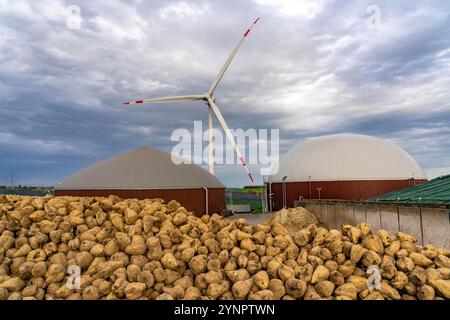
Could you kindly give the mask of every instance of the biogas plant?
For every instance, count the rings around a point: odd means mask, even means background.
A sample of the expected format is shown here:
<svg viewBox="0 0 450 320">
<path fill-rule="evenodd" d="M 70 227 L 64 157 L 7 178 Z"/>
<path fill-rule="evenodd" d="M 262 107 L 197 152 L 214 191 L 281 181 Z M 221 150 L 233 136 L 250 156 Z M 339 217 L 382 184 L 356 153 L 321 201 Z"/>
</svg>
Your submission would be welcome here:
<svg viewBox="0 0 450 320">
<path fill-rule="evenodd" d="M 75 170 L 63 161 L 64 169 L 70 171 L 54 189 L 54 193 L 43 196 L 14 194 L 11 187 L 6 194 L 0 193 L 0 300 L 184 300 L 175 305 L 156 302 L 150 309 L 169 306 L 163 313 L 174 317 L 236 315 L 252 316 L 277 315 L 279 304 L 249 303 L 235 305 L 230 303 L 189 305 L 189 300 L 450 300 L 450 174 L 429 179 L 417 161 L 407 152 L 404 143 L 393 143 L 387 133 L 378 137 L 352 133 L 333 132 L 318 136 L 298 132 L 270 175 L 254 175 L 222 112 L 228 105 L 217 101 L 217 90 L 238 51 L 260 19 L 258 17 L 243 34 L 206 92 L 167 97 L 133 100 L 116 107 L 123 112 L 147 103 L 167 105 L 177 102 L 194 102 L 207 108 L 208 128 L 207 170 L 200 165 L 186 162 L 172 154 L 154 147 L 164 144 L 164 138 L 150 146 L 126 139 L 127 147 L 92 160 L 91 164 L 78 166 Z M 215 159 L 216 141 L 212 133 L 215 121 L 220 125 L 249 185 L 241 188 L 226 187 L 227 174 L 217 174 Z M 184 10 L 170 10 L 157 13 L 162 17 L 201 20 L 182 2 Z M 86 26 L 109 24 L 87 11 Z M 161 28 L 152 21 L 152 34 L 168 28 L 166 19 Z M 82 37 L 93 37 L 95 29 L 75 31 Z M 154 105 L 140 110 L 155 119 Z M 125 56 L 143 43 L 137 40 L 137 47 L 129 41 Z M 111 135 L 110 145 L 120 145 L 120 135 Z M 62 50 L 52 50 L 53 55 L 66 57 Z M 48 126 L 46 119 L 39 119 L 39 128 Z M 40 78 L 44 88 L 52 76 Z M 22 133 L 30 130 L 27 124 L 18 126 Z M 174 117 L 172 124 L 187 120 L 182 117 Z M 110 32 L 128 36 L 114 27 Z M 319 55 L 327 50 L 321 48 L 312 52 Z M 24 73 L 27 68 L 10 64 Z M 176 105 L 166 113 L 178 113 Z M 51 151 L 60 145 L 49 142 Z M 4 39 L 15 39 L 12 31 Z M 307 18 L 298 30 L 304 31 Z M 273 45 L 288 45 L 282 41 Z M 142 119 L 130 118 L 133 123 Z M 114 118 L 108 114 L 107 122 Z"/>
</svg>

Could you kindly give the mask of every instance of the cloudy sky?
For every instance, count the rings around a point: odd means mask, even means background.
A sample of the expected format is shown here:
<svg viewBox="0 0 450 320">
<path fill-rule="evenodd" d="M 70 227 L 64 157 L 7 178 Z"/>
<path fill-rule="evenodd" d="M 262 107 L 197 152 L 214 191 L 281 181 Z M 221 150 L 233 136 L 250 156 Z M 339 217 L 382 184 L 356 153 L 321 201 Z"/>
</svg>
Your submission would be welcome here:
<svg viewBox="0 0 450 320">
<path fill-rule="evenodd" d="M 374 0 L 368 1 L 298 0 L 148 1 L 0 0 L 0 185 L 9 174 L 16 174 L 19 184 L 54 185 L 77 170 L 91 163 L 146 144 L 169 152 L 175 144 L 169 138 L 176 127 L 192 130 L 194 120 L 207 121 L 207 108 L 201 103 L 123 106 L 125 100 L 171 95 L 200 94 L 207 90 L 220 67 L 247 27 L 257 16 L 262 18 L 242 47 L 217 90 L 217 101 L 231 128 L 280 128 L 280 153 L 284 153 L 292 146 L 310 137 L 347 132 L 374 135 L 398 143 L 416 159 L 431 178 L 450 172 L 450 1 Z M 228 187 L 247 184 L 242 168 L 235 166 L 217 166 L 217 175 Z M 71 5 L 80 9 L 80 28 L 74 28 L 73 11 Z"/>
</svg>

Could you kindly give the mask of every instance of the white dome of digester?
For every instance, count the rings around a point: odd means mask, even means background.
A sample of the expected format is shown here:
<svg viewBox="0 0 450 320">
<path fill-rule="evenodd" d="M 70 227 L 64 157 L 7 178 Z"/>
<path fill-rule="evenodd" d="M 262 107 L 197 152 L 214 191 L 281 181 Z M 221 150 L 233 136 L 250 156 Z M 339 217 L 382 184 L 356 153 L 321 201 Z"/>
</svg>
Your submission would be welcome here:
<svg viewBox="0 0 450 320">
<path fill-rule="evenodd" d="M 366 180 L 400 180 L 412 178 L 419 179 L 426 179 L 426 175 L 418 164 L 407 152 L 397 145 L 386 140 L 370 136 L 353 134 L 338 134 L 323 137 L 313 138 L 296 146 L 290 150 L 281 158 L 278 172 L 268 178 L 269 182 L 281 181 L 283 177 L 287 176 L 286 181 L 325 181 Z"/>
</svg>

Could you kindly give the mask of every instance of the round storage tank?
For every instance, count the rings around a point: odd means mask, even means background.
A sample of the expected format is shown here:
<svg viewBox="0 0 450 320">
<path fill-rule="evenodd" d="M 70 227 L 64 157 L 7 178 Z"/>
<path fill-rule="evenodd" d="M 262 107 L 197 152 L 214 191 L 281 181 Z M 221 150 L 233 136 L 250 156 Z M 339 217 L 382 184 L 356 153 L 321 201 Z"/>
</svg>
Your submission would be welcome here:
<svg viewBox="0 0 450 320">
<path fill-rule="evenodd" d="M 311 199 L 325 199 L 358 200 L 371 198 L 389 192 L 425 182 L 427 178 L 424 172 L 419 165 L 407 152 L 397 145 L 385 140 L 371 136 L 351 134 L 339 134 L 310 139 L 294 147 L 281 158 L 278 172 L 268 178 L 268 186 L 272 195 L 272 209 L 278 209 L 284 206 L 293 206 L 295 201 L 300 198 Z"/>
<path fill-rule="evenodd" d="M 154 198 L 161 198 L 167 201 L 177 200 L 190 211 L 194 211 L 198 216 L 207 213 L 220 213 L 225 207 L 225 187 L 217 178 L 199 166 L 192 164 L 174 164 L 169 153 L 149 147 L 142 147 L 132 151 L 95 163 L 75 173 L 60 184 L 56 189 L 55 195 L 88 196 L 103 196 L 116 195 L 123 198 L 135 198 L 139 199 Z"/>
</svg>

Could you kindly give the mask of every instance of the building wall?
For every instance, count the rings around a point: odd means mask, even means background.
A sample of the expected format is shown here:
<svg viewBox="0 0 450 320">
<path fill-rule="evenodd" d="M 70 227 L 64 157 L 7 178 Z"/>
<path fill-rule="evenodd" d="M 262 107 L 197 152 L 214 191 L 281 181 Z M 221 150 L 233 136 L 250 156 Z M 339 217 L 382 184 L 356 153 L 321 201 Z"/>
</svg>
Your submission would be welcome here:
<svg viewBox="0 0 450 320">
<path fill-rule="evenodd" d="M 347 200 L 360 200 L 367 199 L 390 192 L 426 182 L 428 180 L 414 180 L 409 179 L 405 180 L 372 180 L 326 181 L 286 182 L 286 195 L 287 207 L 293 207 L 295 201 L 302 197 L 305 199 L 324 199 Z M 283 200 L 282 183 L 271 183 L 271 191 L 274 195 L 272 200 L 274 205 L 272 209 L 274 211 L 282 209 L 283 205 Z M 267 189 L 269 193 L 269 185 Z M 321 188 L 319 196 L 319 188 Z"/>
<path fill-rule="evenodd" d="M 370 202 L 342 202 L 306 200 L 295 204 L 303 207 L 314 214 L 329 228 L 340 229 L 341 226 L 346 224 L 355 225 L 362 222 L 370 224 L 373 232 L 382 229 L 394 234 L 400 231 L 414 236 L 417 240 L 417 244 L 423 246 L 429 244 L 443 248 L 450 249 L 450 207 L 445 208 L 436 206 L 409 206 L 393 204 L 378 204 Z"/>
<path fill-rule="evenodd" d="M 203 216 L 206 212 L 206 206 L 205 191 L 202 187 L 198 189 L 149 189 L 129 190 L 113 189 L 91 190 L 55 190 L 55 196 L 61 196 L 65 195 L 70 196 L 93 196 L 106 197 L 110 195 L 116 195 L 125 199 L 129 198 L 146 199 L 159 198 L 163 199 L 167 202 L 175 200 L 181 203 L 187 210 L 195 212 L 197 216 Z M 209 214 L 218 213 L 225 209 L 225 189 L 221 188 L 208 188 L 208 200 Z"/>
</svg>

